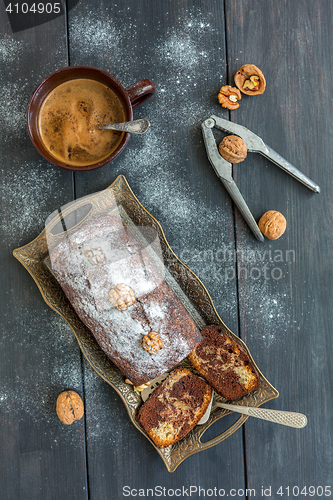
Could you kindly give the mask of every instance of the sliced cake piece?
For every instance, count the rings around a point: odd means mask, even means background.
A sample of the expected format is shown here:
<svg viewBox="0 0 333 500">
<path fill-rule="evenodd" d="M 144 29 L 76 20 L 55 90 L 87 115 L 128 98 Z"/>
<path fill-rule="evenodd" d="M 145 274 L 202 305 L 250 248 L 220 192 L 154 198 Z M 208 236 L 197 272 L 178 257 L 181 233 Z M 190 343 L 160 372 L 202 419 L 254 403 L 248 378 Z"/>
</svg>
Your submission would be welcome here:
<svg viewBox="0 0 333 500">
<path fill-rule="evenodd" d="M 138 420 L 149 436 L 158 447 L 164 448 L 176 442 L 186 436 L 191 429 L 198 423 L 205 412 L 208 406 L 212 396 L 212 388 L 203 380 L 184 367 L 180 367 L 171 372 L 168 378 L 154 391 L 146 402 L 141 407 L 138 413 Z"/>
<path fill-rule="evenodd" d="M 188 357 L 193 365 L 198 371 L 216 391 L 220 395 L 229 400 L 234 400 L 247 394 L 258 387 L 259 383 L 259 378 L 255 368 L 248 355 L 227 333 L 221 326 L 215 325 L 208 326 L 201 332 L 203 339 L 196 348 L 192 351 Z"/>
</svg>

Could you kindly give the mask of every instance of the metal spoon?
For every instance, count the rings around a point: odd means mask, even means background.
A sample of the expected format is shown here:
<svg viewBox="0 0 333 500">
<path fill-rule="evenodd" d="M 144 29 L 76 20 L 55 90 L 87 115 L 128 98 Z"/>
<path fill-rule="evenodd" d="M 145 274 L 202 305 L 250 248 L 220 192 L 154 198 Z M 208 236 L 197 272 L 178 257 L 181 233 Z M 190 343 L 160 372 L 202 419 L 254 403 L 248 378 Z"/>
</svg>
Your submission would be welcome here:
<svg viewBox="0 0 333 500">
<path fill-rule="evenodd" d="M 204 424 L 209 418 L 211 411 L 212 405 L 224 408 L 233 412 L 237 412 L 265 420 L 284 425 L 296 428 L 301 428 L 307 426 L 307 418 L 305 415 L 298 413 L 286 411 L 269 409 L 221 403 L 213 401 L 214 391 L 213 391 L 210 403 L 204 415 L 198 423 L 198 425 Z M 165 373 L 151 381 L 150 385 L 141 392 L 142 401 L 146 401 L 151 393 L 166 379 L 169 373 Z"/>
<path fill-rule="evenodd" d="M 150 126 L 150 122 L 146 119 L 139 119 L 134 121 L 118 123 L 102 125 L 99 126 L 99 129 L 110 130 L 114 130 L 127 132 L 137 134 L 142 134 L 146 133 L 146 132 Z"/>
<path fill-rule="evenodd" d="M 261 419 L 295 428 L 304 428 L 307 424 L 307 417 L 303 414 L 294 412 L 253 407 L 221 403 L 214 401 L 213 403 L 213 394 L 212 396 L 210 404 L 206 412 L 198 424 L 204 424 L 208 419 L 210 415 L 212 405 L 220 407 L 233 412 L 237 412 L 243 414 Z"/>
</svg>

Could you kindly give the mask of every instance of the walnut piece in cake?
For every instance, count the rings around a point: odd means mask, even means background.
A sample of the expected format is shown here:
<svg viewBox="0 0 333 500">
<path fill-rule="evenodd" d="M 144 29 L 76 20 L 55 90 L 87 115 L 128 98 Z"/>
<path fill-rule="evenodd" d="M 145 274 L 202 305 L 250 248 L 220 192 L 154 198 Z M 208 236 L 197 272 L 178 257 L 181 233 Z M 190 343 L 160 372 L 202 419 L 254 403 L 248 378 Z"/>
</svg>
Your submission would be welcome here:
<svg viewBox="0 0 333 500">
<path fill-rule="evenodd" d="M 109 293 L 109 299 L 114 307 L 121 311 L 125 311 L 130 306 L 134 304 L 135 300 L 134 292 L 128 285 L 124 284 L 118 284 L 115 289 L 111 289 Z"/>
<path fill-rule="evenodd" d="M 133 385 L 133 389 L 136 391 L 141 392 L 148 387 L 149 387 L 150 383 L 150 381 L 147 382 L 138 386 L 137 386 L 132 382 L 128 379 L 126 377 L 125 382 L 126 384 Z"/>
<path fill-rule="evenodd" d="M 85 254 L 89 261 L 92 265 L 102 264 L 104 262 L 105 258 L 105 256 L 100 247 L 99 247 L 95 249 L 86 250 Z"/>
<path fill-rule="evenodd" d="M 142 344 L 143 348 L 149 352 L 151 354 L 157 354 L 159 350 L 159 349 L 163 347 L 163 343 L 161 339 L 158 334 L 154 332 L 150 332 L 149 334 L 144 336 L 143 339 Z"/>
</svg>

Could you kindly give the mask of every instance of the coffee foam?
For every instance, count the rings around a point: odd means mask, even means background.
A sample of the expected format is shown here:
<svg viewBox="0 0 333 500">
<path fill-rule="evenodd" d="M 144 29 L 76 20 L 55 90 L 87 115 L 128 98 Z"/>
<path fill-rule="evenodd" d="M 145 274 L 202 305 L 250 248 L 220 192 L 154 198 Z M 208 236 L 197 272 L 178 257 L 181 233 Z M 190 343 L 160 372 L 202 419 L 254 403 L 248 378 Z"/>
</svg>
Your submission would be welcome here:
<svg viewBox="0 0 333 500">
<path fill-rule="evenodd" d="M 64 83 L 52 90 L 42 104 L 38 119 L 39 131 L 44 145 L 51 155 L 57 159 L 69 165 L 76 166 L 85 166 L 97 163 L 107 158 L 119 145 L 124 133 L 110 130 L 99 130 L 100 125 L 125 121 L 125 114 L 123 105 L 117 95 L 109 88 L 98 81 L 87 79 L 75 79 Z"/>
</svg>

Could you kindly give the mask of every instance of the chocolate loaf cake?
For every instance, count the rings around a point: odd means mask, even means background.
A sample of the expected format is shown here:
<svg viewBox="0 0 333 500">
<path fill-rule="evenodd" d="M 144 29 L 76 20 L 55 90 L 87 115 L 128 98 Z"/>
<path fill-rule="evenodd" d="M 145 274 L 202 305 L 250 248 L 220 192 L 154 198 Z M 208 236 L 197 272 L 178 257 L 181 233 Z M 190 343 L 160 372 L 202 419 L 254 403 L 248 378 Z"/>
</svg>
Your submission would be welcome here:
<svg viewBox="0 0 333 500">
<path fill-rule="evenodd" d="M 145 403 L 140 408 L 138 414 L 138 420 L 149 436 L 158 447 L 164 448 L 176 442 L 186 436 L 200 420 L 206 411 L 210 402 L 212 395 L 212 388 L 204 381 L 185 368 L 181 367 L 174 370 L 164 382 L 153 392 Z"/>
<path fill-rule="evenodd" d="M 89 328 L 102 349 L 118 368 L 136 385 L 140 385 L 158 376 L 174 366 L 188 355 L 202 339 L 199 331 L 180 300 L 167 284 L 158 268 L 146 250 L 123 224 L 119 217 L 104 215 L 84 226 L 74 233 L 67 236 L 50 252 L 50 259 L 53 272 L 82 322 Z"/>
<path fill-rule="evenodd" d="M 248 355 L 227 333 L 221 326 L 215 325 L 205 327 L 202 332 L 203 339 L 197 347 L 190 353 L 188 357 L 192 364 L 198 371 L 216 391 L 220 395 L 229 400 L 234 400 L 247 394 L 258 387 L 259 383 L 259 378 L 255 368 Z"/>
</svg>

